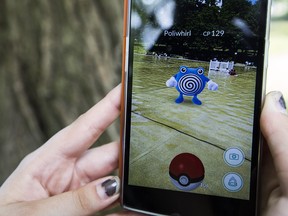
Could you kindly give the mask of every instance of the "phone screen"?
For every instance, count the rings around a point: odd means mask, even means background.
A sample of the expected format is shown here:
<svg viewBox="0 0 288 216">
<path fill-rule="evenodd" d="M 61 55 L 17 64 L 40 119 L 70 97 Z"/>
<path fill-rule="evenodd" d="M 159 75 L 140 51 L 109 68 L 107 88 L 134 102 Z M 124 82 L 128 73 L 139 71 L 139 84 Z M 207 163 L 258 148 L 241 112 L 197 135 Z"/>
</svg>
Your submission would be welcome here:
<svg viewBox="0 0 288 216">
<path fill-rule="evenodd" d="M 242 200 L 250 200 L 255 194 L 258 156 L 259 152 L 259 115 L 261 104 L 264 72 L 264 60 L 267 2 L 262 0 L 132 0 L 130 5 L 128 67 L 128 90 L 126 116 L 126 134 L 125 138 L 127 161 L 126 184 L 132 186 L 181 192 Z"/>
</svg>

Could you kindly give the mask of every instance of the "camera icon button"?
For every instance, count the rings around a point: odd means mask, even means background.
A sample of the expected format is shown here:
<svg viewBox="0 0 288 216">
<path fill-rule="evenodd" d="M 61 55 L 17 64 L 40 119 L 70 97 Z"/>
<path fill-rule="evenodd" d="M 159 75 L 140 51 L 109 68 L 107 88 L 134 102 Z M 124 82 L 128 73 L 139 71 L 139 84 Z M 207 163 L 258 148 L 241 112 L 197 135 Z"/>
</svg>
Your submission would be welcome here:
<svg viewBox="0 0 288 216">
<path fill-rule="evenodd" d="M 234 167 L 238 167 L 242 165 L 244 163 L 245 157 L 244 153 L 240 148 L 234 147 L 233 147 L 226 149 L 226 150 L 223 155 L 223 158 L 225 162 L 228 166 Z"/>
</svg>

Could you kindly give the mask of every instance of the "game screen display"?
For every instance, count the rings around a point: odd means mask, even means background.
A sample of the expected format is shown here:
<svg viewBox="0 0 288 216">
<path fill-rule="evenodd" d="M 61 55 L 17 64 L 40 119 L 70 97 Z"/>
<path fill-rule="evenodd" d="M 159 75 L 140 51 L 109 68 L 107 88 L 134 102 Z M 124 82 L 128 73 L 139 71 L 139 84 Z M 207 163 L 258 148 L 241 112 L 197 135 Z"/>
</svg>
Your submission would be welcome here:
<svg viewBox="0 0 288 216">
<path fill-rule="evenodd" d="M 134 0 L 131 5 L 129 62 L 130 80 L 132 90 L 130 115 L 131 114 L 129 155 L 129 172 L 128 181 L 129 185 L 233 198 L 248 200 L 250 195 L 250 185 L 256 79 L 258 62 L 259 48 L 259 28 L 260 6 L 261 0 Z"/>
</svg>

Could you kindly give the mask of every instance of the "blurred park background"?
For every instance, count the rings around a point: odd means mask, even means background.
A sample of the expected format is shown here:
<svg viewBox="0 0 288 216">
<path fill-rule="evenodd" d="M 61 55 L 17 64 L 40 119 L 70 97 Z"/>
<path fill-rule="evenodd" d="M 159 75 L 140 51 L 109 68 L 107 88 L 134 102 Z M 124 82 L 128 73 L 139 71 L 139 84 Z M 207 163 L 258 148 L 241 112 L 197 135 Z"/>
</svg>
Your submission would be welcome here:
<svg viewBox="0 0 288 216">
<path fill-rule="evenodd" d="M 50 1 L 46 0 L 0 0 L 0 117 L 0 186 L 24 156 L 41 145 L 56 132 L 67 125 L 100 100 L 106 93 L 120 82 L 121 76 L 122 24 L 123 16 L 123 0 L 54 0 Z M 271 28 L 268 81 L 267 86 L 267 91 L 274 90 L 281 90 L 288 102 L 288 79 L 286 63 L 288 59 L 288 0 L 273 0 Z M 115 123 L 109 129 L 95 145 L 100 145 L 118 139 L 119 124 Z"/>
<path fill-rule="evenodd" d="M 286 65 L 288 58 L 288 0 L 272 0 L 271 18 L 270 39 L 270 44 L 268 65 L 267 84 L 267 91 L 278 90 L 282 91 L 287 102 L 288 100 L 288 74 Z"/>
<path fill-rule="evenodd" d="M 62 128 L 66 126 L 96 103 L 114 87 L 121 82 L 122 32 L 123 0 L 51 0 L 0 0 L 0 114 L 0 186 L 15 168 L 23 157 L 41 145 L 54 134 Z M 99 145 L 118 139 L 119 124 L 113 124 L 95 145 Z"/>
</svg>

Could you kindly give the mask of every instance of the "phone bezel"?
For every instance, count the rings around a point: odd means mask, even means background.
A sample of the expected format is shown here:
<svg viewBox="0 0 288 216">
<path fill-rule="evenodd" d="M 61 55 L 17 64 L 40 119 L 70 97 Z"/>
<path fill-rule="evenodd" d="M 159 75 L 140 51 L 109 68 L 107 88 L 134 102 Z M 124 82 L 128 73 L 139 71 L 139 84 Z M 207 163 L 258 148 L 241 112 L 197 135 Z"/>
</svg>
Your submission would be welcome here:
<svg viewBox="0 0 288 216">
<path fill-rule="evenodd" d="M 122 181 L 121 202 L 122 206 L 126 209 L 145 213 L 161 215 L 191 215 L 191 212 L 196 215 L 257 215 L 258 208 L 257 204 L 257 200 L 259 177 L 259 170 L 262 141 L 260 129 L 260 116 L 262 104 L 265 93 L 265 87 L 267 64 L 267 57 L 269 37 L 270 8 L 271 4 L 271 0 L 262 0 L 261 12 L 259 44 L 262 44 L 259 48 L 258 62 L 261 62 L 257 68 L 255 95 L 254 117 L 253 140 L 253 152 L 251 164 L 250 199 L 244 200 L 215 196 L 173 191 L 129 185 L 128 182 L 129 168 L 130 128 L 126 127 L 130 125 L 131 113 L 128 111 L 131 110 L 131 102 L 133 59 L 133 40 L 130 33 L 131 0 L 124 0 L 124 25 L 122 75 L 122 100 L 121 123 L 121 141 L 120 164 L 120 173 Z"/>
</svg>

